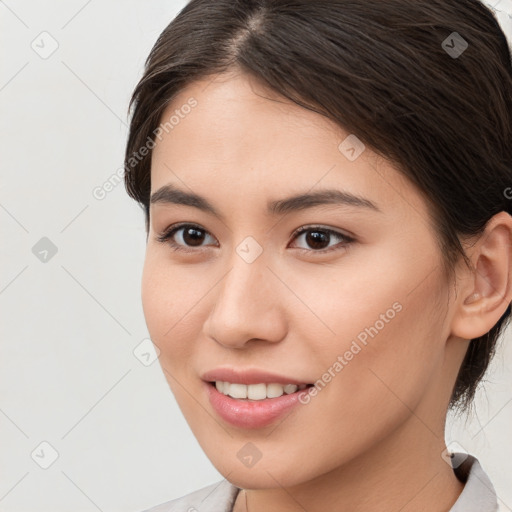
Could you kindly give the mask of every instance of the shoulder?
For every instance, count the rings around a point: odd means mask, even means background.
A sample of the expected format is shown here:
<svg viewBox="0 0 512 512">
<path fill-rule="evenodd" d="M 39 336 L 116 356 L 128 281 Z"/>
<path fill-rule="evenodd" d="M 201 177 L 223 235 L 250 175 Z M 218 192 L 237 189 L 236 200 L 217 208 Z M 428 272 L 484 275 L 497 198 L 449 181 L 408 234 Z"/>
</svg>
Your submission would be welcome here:
<svg viewBox="0 0 512 512">
<path fill-rule="evenodd" d="M 190 493 L 181 497 L 158 505 L 141 512 L 231 512 L 236 497 L 240 489 L 224 479 Z"/>
</svg>

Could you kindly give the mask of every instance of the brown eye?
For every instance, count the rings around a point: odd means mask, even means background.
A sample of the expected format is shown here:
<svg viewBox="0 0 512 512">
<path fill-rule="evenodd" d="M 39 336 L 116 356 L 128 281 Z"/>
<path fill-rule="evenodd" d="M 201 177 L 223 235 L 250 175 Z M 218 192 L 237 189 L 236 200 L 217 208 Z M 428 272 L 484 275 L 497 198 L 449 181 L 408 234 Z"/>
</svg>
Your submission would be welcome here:
<svg viewBox="0 0 512 512">
<path fill-rule="evenodd" d="M 306 243 L 313 249 L 324 249 L 329 244 L 330 238 L 330 234 L 317 230 L 313 230 L 315 231 L 310 231 L 306 233 L 305 239 Z"/>
<path fill-rule="evenodd" d="M 182 238 L 186 245 L 197 246 L 201 244 L 205 237 L 205 232 L 199 229 L 192 227 L 188 227 L 183 230 Z"/>
<path fill-rule="evenodd" d="M 327 252 L 342 247 L 346 246 L 355 241 L 354 238 L 336 231 L 327 228 L 317 227 L 304 227 L 296 231 L 294 239 L 295 240 L 303 239 L 307 247 L 299 247 L 297 248 L 311 252 Z M 333 238 L 339 241 L 337 244 L 329 246 L 329 245 Z"/>
<path fill-rule="evenodd" d="M 157 237 L 157 241 L 164 243 L 168 243 L 173 249 L 186 251 L 190 248 L 201 248 L 205 247 L 202 243 L 210 237 L 215 244 L 215 240 L 209 232 L 199 226 L 191 224 L 182 224 L 177 226 L 173 226 Z"/>
</svg>

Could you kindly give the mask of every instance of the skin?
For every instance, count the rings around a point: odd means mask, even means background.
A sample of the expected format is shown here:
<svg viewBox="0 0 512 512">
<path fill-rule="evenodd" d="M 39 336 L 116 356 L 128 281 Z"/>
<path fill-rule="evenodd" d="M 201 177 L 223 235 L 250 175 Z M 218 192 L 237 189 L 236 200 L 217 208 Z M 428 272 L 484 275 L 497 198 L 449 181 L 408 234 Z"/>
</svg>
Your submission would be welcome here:
<svg viewBox="0 0 512 512">
<path fill-rule="evenodd" d="M 152 155 L 151 193 L 168 183 L 203 196 L 225 217 L 221 220 L 192 206 L 152 203 L 142 283 L 143 308 L 149 333 L 161 352 L 159 360 L 172 392 L 200 445 L 218 471 L 247 494 L 249 510 L 303 511 L 342 510 L 373 512 L 449 511 L 464 487 L 443 457 L 445 420 L 449 398 L 470 339 L 486 333 L 498 321 L 510 301 L 510 246 L 512 218 L 503 211 L 492 219 L 483 236 L 467 248 L 476 272 L 459 265 L 455 282 L 449 282 L 442 271 L 440 253 L 422 194 L 388 162 L 367 148 L 355 161 L 349 161 L 337 147 L 349 134 L 326 118 L 282 99 L 242 73 L 229 73 L 191 84 L 172 100 L 162 119 L 194 97 L 199 104 L 156 144 Z M 365 328 L 371 326 L 397 302 L 403 307 L 307 405 L 300 405 L 268 427 L 257 429 L 235 428 L 218 417 L 209 402 L 199 375 L 220 366 L 266 369 L 310 383 L 319 379 Z M 344 205 L 324 205 L 275 217 L 266 214 L 266 202 L 321 188 L 346 190 L 373 201 L 381 212 Z M 192 245 L 179 230 L 173 239 L 191 252 L 175 251 L 155 238 L 169 226 L 186 221 L 204 230 L 204 240 Z M 323 254 L 302 235 L 291 236 L 298 227 L 319 225 L 356 238 L 349 244 L 333 235 L 321 247 L 338 248 Z M 263 253 L 249 265 L 235 250 L 250 235 L 262 246 Z M 236 453 L 249 441 L 263 454 L 254 467 L 243 466 Z M 240 491 L 234 511 L 245 511 L 245 495 Z"/>
</svg>

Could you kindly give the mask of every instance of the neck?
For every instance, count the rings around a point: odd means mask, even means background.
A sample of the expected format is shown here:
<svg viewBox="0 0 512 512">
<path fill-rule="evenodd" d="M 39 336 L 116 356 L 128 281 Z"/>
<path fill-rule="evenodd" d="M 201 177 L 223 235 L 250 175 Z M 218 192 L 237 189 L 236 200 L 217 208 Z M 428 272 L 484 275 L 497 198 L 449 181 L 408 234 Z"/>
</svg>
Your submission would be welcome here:
<svg viewBox="0 0 512 512">
<path fill-rule="evenodd" d="M 239 492 L 233 512 L 260 512 L 264 510 L 278 510 L 282 512 L 318 512 L 328 510 L 364 512 L 449 512 L 465 486 L 456 477 L 451 466 L 441 456 L 446 447 L 444 441 L 444 423 L 437 428 L 438 432 L 430 428 L 414 414 L 396 431 L 377 446 L 373 446 L 362 455 L 335 469 L 312 480 L 288 488 L 254 489 Z"/>
</svg>

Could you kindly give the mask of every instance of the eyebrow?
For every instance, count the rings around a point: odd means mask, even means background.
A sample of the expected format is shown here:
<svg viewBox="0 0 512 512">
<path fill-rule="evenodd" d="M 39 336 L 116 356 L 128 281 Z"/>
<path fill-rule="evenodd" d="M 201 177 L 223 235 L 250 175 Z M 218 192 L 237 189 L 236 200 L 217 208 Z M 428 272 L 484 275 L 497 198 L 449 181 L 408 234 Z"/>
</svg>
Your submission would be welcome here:
<svg viewBox="0 0 512 512">
<path fill-rule="evenodd" d="M 371 210 L 382 213 L 378 206 L 368 199 L 355 195 L 349 192 L 335 189 L 325 189 L 312 192 L 303 193 L 283 199 L 268 202 L 267 207 L 267 213 L 274 216 L 283 215 L 290 212 L 303 210 L 321 205 L 344 205 Z M 197 208 L 202 211 L 212 214 L 219 218 L 223 217 L 211 203 L 205 198 L 195 193 L 184 191 L 172 185 L 168 184 L 160 188 L 151 195 L 150 204 L 174 204 L 190 206 Z"/>
</svg>

